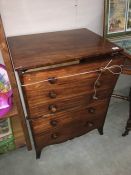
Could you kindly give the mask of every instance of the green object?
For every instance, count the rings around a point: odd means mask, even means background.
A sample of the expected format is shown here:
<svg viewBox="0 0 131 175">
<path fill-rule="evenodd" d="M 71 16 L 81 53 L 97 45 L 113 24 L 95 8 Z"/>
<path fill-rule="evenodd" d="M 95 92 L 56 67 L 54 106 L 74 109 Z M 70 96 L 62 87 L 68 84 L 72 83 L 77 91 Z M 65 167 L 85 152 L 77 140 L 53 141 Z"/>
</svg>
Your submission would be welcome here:
<svg viewBox="0 0 131 175">
<path fill-rule="evenodd" d="M 7 152 L 15 149 L 14 137 L 12 134 L 10 135 L 9 136 L 5 138 L 4 137 L 2 141 L 0 141 L 0 154 L 3 154 Z"/>
</svg>

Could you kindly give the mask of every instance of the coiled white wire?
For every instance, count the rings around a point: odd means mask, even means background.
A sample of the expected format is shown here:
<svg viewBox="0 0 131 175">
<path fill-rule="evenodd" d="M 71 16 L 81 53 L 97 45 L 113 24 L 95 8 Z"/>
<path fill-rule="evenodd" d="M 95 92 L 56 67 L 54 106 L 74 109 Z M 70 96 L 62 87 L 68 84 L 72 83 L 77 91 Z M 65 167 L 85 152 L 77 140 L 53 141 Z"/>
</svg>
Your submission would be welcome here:
<svg viewBox="0 0 131 175">
<path fill-rule="evenodd" d="M 112 58 L 103 69 L 102 67 L 100 70 L 101 71 L 99 75 L 98 76 L 98 77 L 95 82 L 94 85 L 94 92 L 93 99 L 97 99 L 96 100 L 98 99 L 97 95 L 97 91 L 96 87 L 97 83 L 99 80 L 103 72 L 107 70 L 114 75 L 118 75 L 122 73 L 122 69 L 123 65 L 115 65 L 109 66 L 112 61 Z M 117 72 L 115 72 L 113 70 L 114 68 L 118 68 L 121 70 Z"/>
<path fill-rule="evenodd" d="M 100 78 L 103 72 L 107 70 L 114 75 L 118 74 L 116 75 L 118 75 L 122 73 L 122 69 L 123 65 L 115 65 L 109 66 L 112 61 L 112 58 L 107 64 L 106 66 L 100 69 L 92 70 L 93 71 L 84 72 L 76 74 L 69 75 L 58 77 L 56 78 L 58 79 L 69 78 L 71 77 L 83 75 L 91 73 L 95 73 L 100 71 L 100 72 L 94 84 L 94 92 L 93 99 L 97 99 L 96 100 L 98 99 L 97 94 L 97 92 L 96 85 Z M 20 85 L 24 87 L 33 85 L 38 84 L 40 83 L 50 81 L 47 79 L 44 80 L 32 83 L 26 84 L 24 84 Z M 119 68 L 120 70 L 118 72 L 114 72 L 113 69 L 115 68 Z"/>
</svg>

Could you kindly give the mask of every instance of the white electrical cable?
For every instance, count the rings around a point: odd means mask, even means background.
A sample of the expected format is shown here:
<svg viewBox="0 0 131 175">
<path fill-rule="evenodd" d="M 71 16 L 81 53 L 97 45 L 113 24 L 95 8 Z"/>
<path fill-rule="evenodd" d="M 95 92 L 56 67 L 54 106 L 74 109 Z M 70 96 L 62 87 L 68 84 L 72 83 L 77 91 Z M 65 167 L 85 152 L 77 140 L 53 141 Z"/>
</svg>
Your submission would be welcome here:
<svg viewBox="0 0 131 175">
<path fill-rule="evenodd" d="M 103 68 L 90 71 L 80 73 L 76 74 L 63 76 L 59 77 L 57 77 L 57 79 L 70 78 L 71 77 L 83 75 L 91 73 L 95 73 L 101 71 L 101 72 L 107 70 L 109 71 L 113 74 L 120 74 L 121 71 L 122 73 L 122 65 L 113 65 L 109 67 L 107 66 L 113 61 L 111 60 L 110 60 L 107 65 Z M 27 84 L 23 84 L 20 86 L 24 86 L 23 87 L 37 84 L 44 82 L 50 81 L 47 79 L 44 80 L 43 80 L 36 82 Z M 112 72 L 114 71 L 110 70 L 115 68 L 120 68 L 120 72 Z M 98 81 L 98 78 L 100 78 L 99 76 L 96 81 Z"/>
<path fill-rule="evenodd" d="M 112 61 L 112 58 L 105 67 L 100 69 L 101 70 L 100 74 L 99 74 L 97 79 L 96 80 L 94 84 L 94 92 L 93 99 L 97 99 L 96 100 L 98 99 L 97 94 L 96 85 L 100 78 L 103 72 L 107 70 L 114 75 L 120 75 L 122 72 L 122 66 L 124 65 L 115 65 L 109 66 Z M 118 68 L 121 70 L 117 72 L 115 72 L 111 69 L 115 69 L 113 68 Z"/>
<path fill-rule="evenodd" d="M 68 75 L 55 78 L 57 79 L 70 78 L 71 77 L 83 75 L 91 73 L 95 73 L 101 70 L 99 69 L 92 71 L 84 72 L 77 74 Z M 48 82 L 50 80 L 46 79 L 44 80 L 43 80 L 36 82 L 27 84 L 23 84 L 20 86 L 25 86 L 23 87 L 37 84 L 44 82 Z"/>
<path fill-rule="evenodd" d="M 83 75 L 93 73 L 100 72 L 94 84 L 94 92 L 93 99 L 97 99 L 95 100 L 99 99 L 97 98 L 97 94 L 96 85 L 101 76 L 103 72 L 107 70 L 114 75 L 118 75 L 122 73 L 122 66 L 124 65 L 115 65 L 109 66 L 112 61 L 112 58 L 107 64 L 106 66 L 100 69 L 97 69 L 92 71 L 84 72 L 77 74 L 69 75 L 58 77 L 56 78 L 58 79 L 69 78 L 71 77 Z M 23 84 L 20 86 L 24 87 L 33 85 L 45 82 L 46 82 L 50 81 L 47 79 L 45 80 L 44 80 L 32 83 L 27 84 Z M 114 72 L 113 69 L 115 68 L 119 68 L 120 70 L 118 72 Z"/>
</svg>

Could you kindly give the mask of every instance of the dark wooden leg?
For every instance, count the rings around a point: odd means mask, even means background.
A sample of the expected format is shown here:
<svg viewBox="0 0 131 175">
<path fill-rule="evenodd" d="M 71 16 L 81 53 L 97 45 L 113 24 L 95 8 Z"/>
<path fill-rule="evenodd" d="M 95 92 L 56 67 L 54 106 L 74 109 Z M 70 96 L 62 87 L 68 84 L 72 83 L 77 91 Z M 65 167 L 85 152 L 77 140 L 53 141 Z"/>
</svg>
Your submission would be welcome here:
<svg viewBox="0 0 131 175">
<path fill-rule="evenodd" d="M 41 150 L 36 150 L 36 159 L 40 159 L 41 154 Z"/>
<path fill-rule="evenodd" d="M 100 135 L 103 135 L 103 126 L 99 128 L 98 127 L 98 131 Z"/>
<path fill-rule="evenodd" d="M 131 114 L 130 112 L 130 117 L 127 122 L 125 130 L 125 132 L 121 135 L 124 136 L 128 135 L 129 131 L 131 131 Z M 131 110 L 131 109 L 130 108 L 130 110 Z"/>
<path fill-rule="evenodd" d="M 125 131 L 122 135 L 123 137 L 127 135 L 128 135 L 128 134 L 130 130 L 129 129 L 125 129 Z"/>
<path fill-rule="evenodd" d="M 126 125 L 125 132 L 121 135 L 124 136 L 128 135 L 128 134 L 131 129 L 131 90 L 130 88 L 129 99 L 129 118 Z"/>
</svg>

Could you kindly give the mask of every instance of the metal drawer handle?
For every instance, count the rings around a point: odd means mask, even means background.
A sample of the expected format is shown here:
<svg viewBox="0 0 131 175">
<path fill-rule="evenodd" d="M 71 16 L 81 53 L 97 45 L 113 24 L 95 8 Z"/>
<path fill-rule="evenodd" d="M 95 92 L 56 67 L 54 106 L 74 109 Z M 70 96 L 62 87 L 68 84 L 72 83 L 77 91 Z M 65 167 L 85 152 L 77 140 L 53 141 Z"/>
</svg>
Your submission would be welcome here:
<svg viewBox="0 0 131 175">
<path fill-rule="evenodd" d="M 58 81 L 57 80 L 55 77 L 49 77 L 48 80 L 49 83 L 54 84 Z"/>
</svg>

